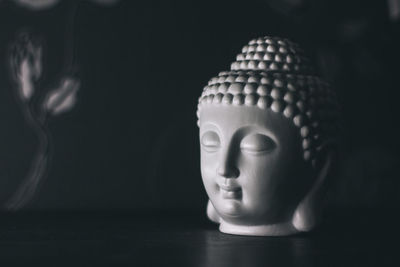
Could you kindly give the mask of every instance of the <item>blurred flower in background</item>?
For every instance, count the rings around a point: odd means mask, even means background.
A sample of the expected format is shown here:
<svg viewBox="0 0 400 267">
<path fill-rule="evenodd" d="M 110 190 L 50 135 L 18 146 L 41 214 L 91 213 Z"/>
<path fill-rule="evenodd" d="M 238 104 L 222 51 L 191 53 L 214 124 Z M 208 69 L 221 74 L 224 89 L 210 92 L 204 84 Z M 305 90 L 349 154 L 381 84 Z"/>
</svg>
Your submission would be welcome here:
<svg viewBox="0 0 400 267">
<path fill-rule="evenodd" d="M 44 109 L 53 115 L 57 115 L 62 113 L 68 111 L 73 108 L 76 102 L 76 94 L 80 86 L 80 82 L 77 78 L 73 77 L 65 77 L 61 82 L 59 86 L 53 90 L 49 92 L 49 93 L 44 102 Z"/>
<path fill-rule="evenodd" d="M 35 88 L 35 84 L 39 79 L 42 73 L 42 54 L 43 48 L 39 40 L 34 38 L 30 35 L 24 31 L 17 39 L 13 46 L 12 52 L 12 56 L 10 58 L 11 75 L 14 81 L 17 85 L 18 94 L 22 100 L 29 100 L 32 96 L 34 92 Z"/>
<path fill-rule="evenodd" d="M 14 2 L 23 7 L 28 8 L 34 10 L 41 10 L 50 8 L 56 5 L 61 0 L 14 0 Z"/>
<path fill-rule="evenodd" d="M 66 63 L 64 63 L 64 71 L 58 75 L 58 79 L 52 89 L 47 90 L 45 82 L 42 76 L 43 70 L 46 66 L 43 66 L 44 43 L 45 39 L 42 39 L 28 31 L 21 31 L 10 44 L 9 61 L 9 72 L 18 101 L 27 124 L 31 127 L 38 139 L 38 147 L 29 169 L 18 188 L 11 197 L 5 204 L 6 210 L 17 210 L 22 208 L 28 204 L 36 194 L 41 183 L 48 172 L 52 157 L 53 145 L 51 141 L 51 134 L 47 124 L 51 119 L 72 109 L 77 104 L 77 94 L 81 85 L 81 81 L 75 74 L 74 70 L 77 64 L 73 53 L 75 45 L 74 34 L 74 24 L 76 10 L 81 2 L 85 1 L 107 7 L 118 3 L 120 0 L 78 0 L 69 2 L 71 7 L 69 15 L 70 20 L 67 21 L 66 50 L 72 53 L 66 53 L 68 58 Z M 23 8 L 33 11 L 37 11 L 50 9 L 60 3 L 60 0 L 8 0 Z M 0 0 L 1 3 L 6 0 Z"/>
<path fill-rule="evenodd" d="M 33 10 L 42 10 L 51 8 L 60 2 L 62 1 L 58 0 L 13 0 L 15 3 L 22 7 L 27 8 Z M 109 6 L 113 5 L 119 2 L 119 0 L 80 0 L 83 1 L 87 1 L 102 5 Z"/>
<path fill-rule="evenodd" d="M 77 93 L 80 87 L 80 80 L 76 77 L 67 73 L 62 75 L 55 88 L 51 90 L 44 96 L 45 90 L 39 84 L 43 68 L 43 42 L 35 35 L 26 31 L 22 31 L 11 44 L 11 50 L 9 55 L 10 75 L 14 83 L 14 87 L 17 93 L 17 98 L 27 123 L 32 129 L 36 135 L 39 143 L 37 150 L 29 170 L 16 191 L 6 203 L 4 207 L 8 210 L 17 210 L 29 203 L 36 193 L 50 166 L 52 146 L 51 138 L 51 134 L 48 127 L 48 121 L 55 116 L 71 110 L 75 105 L 77 101 Z M 36 99 L 40 101 L 32 101 Z"/>
<path fill-rule="evenodd" d="M 389 14 L 391 20 L 394 21 L 398 21 L 400 18 L 400 0 L 388 0 Z"/>
</svg>

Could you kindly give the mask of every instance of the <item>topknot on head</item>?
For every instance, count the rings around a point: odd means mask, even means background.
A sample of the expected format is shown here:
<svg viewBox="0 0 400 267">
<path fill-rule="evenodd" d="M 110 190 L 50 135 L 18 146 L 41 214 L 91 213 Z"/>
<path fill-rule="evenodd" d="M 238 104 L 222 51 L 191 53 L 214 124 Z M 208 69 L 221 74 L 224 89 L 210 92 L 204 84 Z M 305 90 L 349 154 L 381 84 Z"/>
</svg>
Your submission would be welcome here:
<svg viewBox="0 0 400 267">
<path fill-rule="evenodd" d="M 314 70 L 311 65 L 309 59 L 304 55 L 304 51 L 300 48 L 298 44 L 294 43 L 287 39 L 266 36 L 260 38 L 254 39 L 242 48 L 242 52 L 237 55 L 236 61 L 231 64 L 231 70 L 249 70 L 269 72 L 278 72 L 304 74 L 314 74 Z"/>
</svg>

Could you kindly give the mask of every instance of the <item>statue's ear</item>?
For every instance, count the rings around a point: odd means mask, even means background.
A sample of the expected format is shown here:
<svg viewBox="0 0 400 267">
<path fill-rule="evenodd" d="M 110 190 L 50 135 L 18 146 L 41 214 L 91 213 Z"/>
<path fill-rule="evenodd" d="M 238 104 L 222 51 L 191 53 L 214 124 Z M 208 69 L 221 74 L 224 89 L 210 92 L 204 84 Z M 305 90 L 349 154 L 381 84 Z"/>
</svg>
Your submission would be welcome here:
<svg viewBox="0 0 400 267">
<path fill-rule="evenodd" d="M 327 190 L 327 186 L 333 166 L 336 161 L 337 152 L 335 151 L 333 143 L 328 142 L 321 146 L 318 153 L 317 161 L 313 164 L 315 171 L 316 179 L 313 185 L 297 207 L 292 218 L 292 224 L 297 230 L 302 232 L 309 231 L 317 225 L 321 217 L 324 196 Z"/>
<path fill-rule="evenodd" d="M 216 223 L 220 223 L 220 218 L 213 205 L 210 200 L 208 200 L 207 207 L 207 217 L 212 221 Z"/>
</svg>

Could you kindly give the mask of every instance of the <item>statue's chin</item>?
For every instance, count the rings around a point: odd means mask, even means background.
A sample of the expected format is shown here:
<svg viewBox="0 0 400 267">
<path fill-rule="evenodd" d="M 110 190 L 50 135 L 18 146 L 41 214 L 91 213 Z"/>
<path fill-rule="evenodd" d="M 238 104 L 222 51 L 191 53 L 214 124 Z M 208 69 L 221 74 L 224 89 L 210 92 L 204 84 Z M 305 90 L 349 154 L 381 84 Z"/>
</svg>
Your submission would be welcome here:
<svg viewBox="0 0 400 267">
<path fill-rule="evenodd" d="M 219 214 L 220 214 L 229 218 L 234 218 L 239 216 L 242 214 L 241 209 L 241 204 L 239 201 L 233 200 L 226 200 L 220 205 Z"/>
</svg>

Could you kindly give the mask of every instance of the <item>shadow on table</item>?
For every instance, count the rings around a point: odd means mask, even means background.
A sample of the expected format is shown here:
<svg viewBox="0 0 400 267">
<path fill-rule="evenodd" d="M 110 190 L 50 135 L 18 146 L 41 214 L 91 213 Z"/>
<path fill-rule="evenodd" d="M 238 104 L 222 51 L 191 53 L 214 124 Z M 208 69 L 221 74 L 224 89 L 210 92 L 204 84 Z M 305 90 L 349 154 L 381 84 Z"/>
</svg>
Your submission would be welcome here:
<svg viewBox="0 0 400 267">
<path fill-rule="evenodd" d="M 285 237 L 256 237 L 228 235 L 219 232 L 216 225 L 208 222 L 203 214 L 149 212 L 145 213 L 98 213 L 14 214 L 1 214 L 0 227 L 0 266 L 20 265 L 25 266 L 110 266 L 126 265 L 133 266 L 204 266 L 231 267 L 240 266 L 251 267 L 308 266 L 345 266 L 400 266 L 397 259 L 399 224 L 392 211 L 380 212 L 366 210 L 357 212 L 350 211 L 346 214 L 342 211 L 338 214 L 331 213 L 320 227 L 311 233 Z"/>
</svg>

